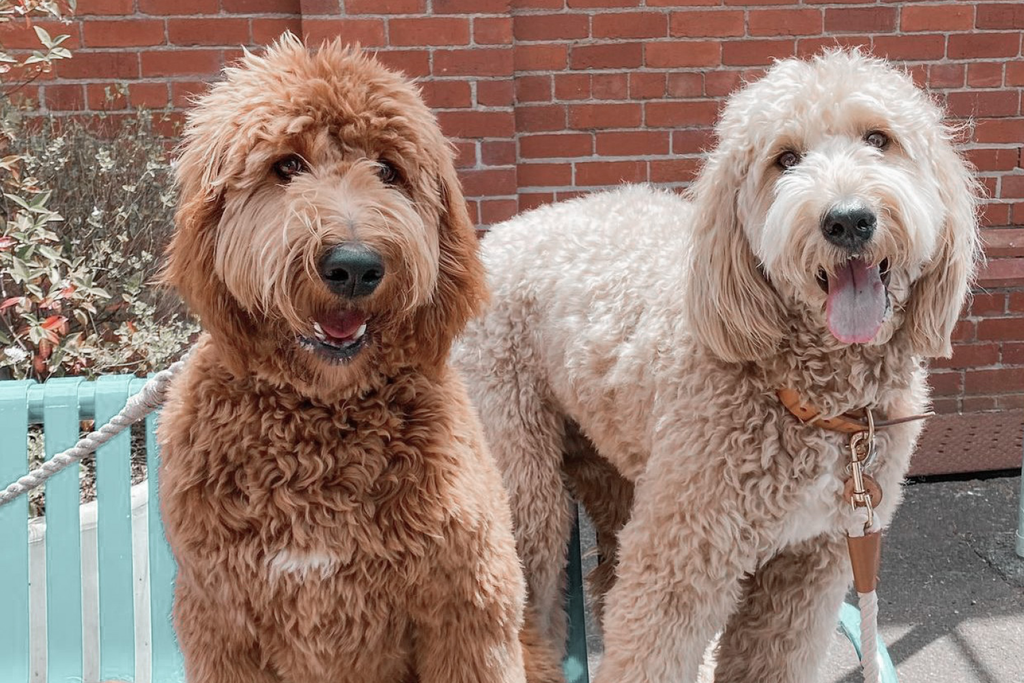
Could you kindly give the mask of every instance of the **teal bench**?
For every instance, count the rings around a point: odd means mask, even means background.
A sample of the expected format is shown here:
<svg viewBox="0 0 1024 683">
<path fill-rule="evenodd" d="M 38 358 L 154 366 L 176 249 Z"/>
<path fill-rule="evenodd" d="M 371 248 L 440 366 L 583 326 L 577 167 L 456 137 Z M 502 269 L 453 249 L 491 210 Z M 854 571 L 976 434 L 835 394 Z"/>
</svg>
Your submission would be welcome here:
<svg viewBox="0 0 1024 683">
<path fill-rule="evenodd" d="M 3 608 L 0 612 L 0 683 L 61 683 L 118 680 L 142 683 L 182 683 L 183 664 L 171 623 L 175 564 L 166 540 L 156 504 L 159 454 L 155 439 L 156 413 L 146 419 L 147 482 L 130 486 L 130 435 L 125 431 L 101 448 L 97 455 L 97 502 L 80 507 L 77 467 L 68 468 L 47 481 L 45 519 L 30 520 L 26 495 L 0 508 L 0 584 L 3 588 Z M 0 489 L 26 474 L 28 426 L 43 423 L 46 458 L 73 446 L 79 437 L 79 420 L 94 419 L 101 425 L 123 408 L 128 398 L 139 391 L 146 381 L 132 376 L 104 376 L 95 381 L 72 378 L 52 379 L 41 385 L 33 381 L 0 381 Z M 569 639 L 564 669 L 569 683 L 589 682 L 580 542 L 577 523 L 569 549 Z M 859 650 L 858 611 L 846 604 L 840 626 Z M 883 683 L 896 683 L 895 672 L 883 647 Z"/>
</svg>

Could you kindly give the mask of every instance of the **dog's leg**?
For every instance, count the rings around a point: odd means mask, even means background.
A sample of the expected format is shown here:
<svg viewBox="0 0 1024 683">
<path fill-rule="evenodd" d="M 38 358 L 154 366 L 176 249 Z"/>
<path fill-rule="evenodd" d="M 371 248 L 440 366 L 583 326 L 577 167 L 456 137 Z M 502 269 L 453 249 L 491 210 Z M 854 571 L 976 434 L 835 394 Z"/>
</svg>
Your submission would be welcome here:
<svg viewBox="0 0 1024 683">
<path fill-rule="evenodd" d="M 619 535 L 620 547 L 617 580 L 608 595 L 604 620 L 605 654 L 595 679 L 596 683 L 695 683 L 705 649 L 716 632 L 724 627 L 727 619 L 741 597 L 741 578 L 754 568 L 754 548 L 741 540 L 750 535 L 741 518 L 709 486 L 706 491 L 691 491 L 691 497 L 680 497 L 677 484 L 667 477 L 644 477 L 638 484 L 632 517 Z"/>
<path fill-rule="evenodd" d="M 843 539 L 813 539 L 778 554 L 745 581 L 746 593 L 743 602 L 730 619 L 719 645 L 715 680 L 719 683 L 810 683 L 814 681 L 835 628 L 838 612 L 849 582 L 848 565 Z"/>
<path fill-rule="evenodd" d="M 258 650 L 250 631 L 242 622 L 237 608 L 225 605 L 195 591 L 179 578 L 175 590 L 174 619 L 178 642 L 184 656 L 187 683 L 281 683 L 281 679 L 260 665 L 258 658 Z"/>
</svg>

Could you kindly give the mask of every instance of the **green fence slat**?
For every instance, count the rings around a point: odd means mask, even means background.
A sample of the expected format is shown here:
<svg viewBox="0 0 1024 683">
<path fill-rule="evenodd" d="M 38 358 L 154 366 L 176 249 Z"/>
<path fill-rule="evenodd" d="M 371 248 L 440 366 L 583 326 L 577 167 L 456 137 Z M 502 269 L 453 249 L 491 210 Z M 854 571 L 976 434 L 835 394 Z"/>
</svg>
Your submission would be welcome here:
<svg viewBox="0 0 1024 683">
<path fill-rule="evenodd" d="M 0 508 L 0 542 L 4 548 L 0 552 L 0 584 L 3 588 L 4 606 L 0 620 L 0 661 L 3 665 L 0 675 L 0 682 L 20 683 L 30 679 L 29 571 L 28 520 L 28 496 L 23 495 Z M 3 441 L 0 451 L 0 488 L 27 474 L 28 388 L 34 381 L 0 382 L 0 431 Z"/>
<path fill-rule="evenodd" d="M 173 630 L 172 613 L 174 582 L 176 564 L 166 539 L 160 513 L 159 496 L 159 450 L 156 440 L 158 415 L 154 413 L 147 417 L 146 427 L 148 495 L 148 527 L 152 664 L 152 680 L 157 683 L 184 681 L 184 662 Z"/>
<path fill-rule="evenodd" d="M 133 680 L 135 673 L 132 531 L 130 490 L 131 484 L 131 431 L 127 429 L 99 449 L 96 454 L 97 515 L 97 546 L 99 605 L 100 680 Z M 132 376 L 101 376 L 95 384 L 95 424 L 100 427 L 120 411 L 127 401 Z"/>
<path fill-rule="evenodd" d="M 83 630 L 80 521 L 79 512 L 79 467 L 71 466 L 51 478 L 46 485 L 46 518 L 47 648 L 47 672 L 49 681 L 62 683 L 72 680 L 81 680 L 83 673 Z M 82 378 L 58 378 L 45 382 L 44 414 L 45 451 L 48 458 L 74 445 L 79 435 L 78 391 Z"/>
<path fill-rule="evenodd" d="M 578 507 L 574 505 L 574 524 L 568 550 L 568 592 L 567 596 L 568 638 L 566 657 L 562 664 L 567 683 L 589 683 L 585 617 L 584 593 Z"/>
</svg>

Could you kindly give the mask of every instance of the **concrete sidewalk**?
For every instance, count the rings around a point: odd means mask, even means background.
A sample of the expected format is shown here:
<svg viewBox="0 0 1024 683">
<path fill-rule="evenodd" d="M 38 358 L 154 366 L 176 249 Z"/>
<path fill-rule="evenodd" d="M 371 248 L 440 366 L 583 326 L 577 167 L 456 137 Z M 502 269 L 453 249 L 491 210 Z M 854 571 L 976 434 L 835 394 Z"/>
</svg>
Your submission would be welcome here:
<svg viewBox="0 0 1024 683">
<path fill-rule="evenodd" d="M 1013 553 L 1020 486 L 1019 476 L 986 479 L 908 484 L 904 502 L 884 540 L 879 598 L 881 631 L 898 672 L 900 683 L 1024 683 L 1024 561 Z M 858 683 L 862 680 L 852 645 L 837 632 L 821 679 L 822 683 Z M 601 644 L 597 630 L 588 618 L 591 675 L 600 658 Z M 592 530 L 583 525 L 584 547 L 592 537 Z"/>
</svg>

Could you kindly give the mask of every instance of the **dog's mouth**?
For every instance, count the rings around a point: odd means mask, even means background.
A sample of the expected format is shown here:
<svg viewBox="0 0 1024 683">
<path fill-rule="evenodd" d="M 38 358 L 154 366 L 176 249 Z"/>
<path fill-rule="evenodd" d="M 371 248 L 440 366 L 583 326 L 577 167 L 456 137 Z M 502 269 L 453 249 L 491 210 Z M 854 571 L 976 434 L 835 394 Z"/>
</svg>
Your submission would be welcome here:
<svg viewBox="0 0 1024 683">
<path fill-rule="evenodd" d="M 366 316 L 356 311 L 346 311 L 324 315 L 311 322 L 313 336 L 299 336 L 299 344 L 305 348 L 316 353 L 330 362 L 341 363 L 351 360 L 367 345 L 369 339 Z"/>
<path fill-rule="evenodd" d="M 888 288 L 891 276 L 890 263 L 887 257 L 875 265 L 859 257 L 852 257 L 832 274 L 819 267 L 816 277 L 817 284 L 827 294 L 826 315 L 829 330 L 836 339 L 844 343 L 867 343 L 873 339 L 884 322 L 890 307 Z"/>
</svg>

